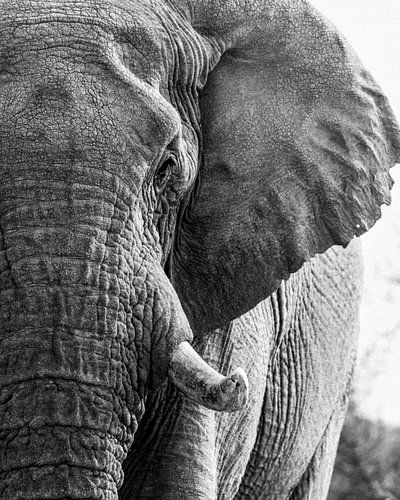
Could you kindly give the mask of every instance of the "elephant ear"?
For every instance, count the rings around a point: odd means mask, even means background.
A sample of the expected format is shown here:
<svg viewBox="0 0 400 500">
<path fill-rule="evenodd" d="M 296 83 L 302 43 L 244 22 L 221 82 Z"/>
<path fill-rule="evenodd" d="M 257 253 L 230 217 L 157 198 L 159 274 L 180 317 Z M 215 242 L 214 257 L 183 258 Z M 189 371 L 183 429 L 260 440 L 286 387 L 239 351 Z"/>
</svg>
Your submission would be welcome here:
<svg viewBox="0 0 400 500">
<path fill-rule="evenodd" d="M 352 239 L 368 230 L 380 218 L 382 204 L 390 204 L 391 178 L 388 171 L 400 157 L 399 130 L 386 98 L 337 30 L 304 1 L 265 1 L 261 12 L 249 7 L 250 1 L 235 2 L 234 16 L 227 11 L 229 2 L 220 10 L 209 0 L 204 11 L 197 5 L 193 22 L 199 32 L 215 46 L 222 47 L 222 55 L 209 77 L 200 97 L 203 151 L 197 189 L 182 221 L 174 262 L 174 282 L 187 313 L 196 331 L 204 331 L 218 327 L 246 312 L 277 289 L 281 281 L 297 271 L 305 261 L 335 245 L 346 246 Z"/>
</svg>

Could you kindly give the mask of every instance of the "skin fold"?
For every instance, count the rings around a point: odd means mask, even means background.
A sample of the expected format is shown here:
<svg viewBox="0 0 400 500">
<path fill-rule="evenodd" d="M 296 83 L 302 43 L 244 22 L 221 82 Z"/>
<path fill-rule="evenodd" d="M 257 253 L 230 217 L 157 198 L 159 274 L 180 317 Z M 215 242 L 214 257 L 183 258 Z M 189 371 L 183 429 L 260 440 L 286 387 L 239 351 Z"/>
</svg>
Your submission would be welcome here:
<svg viewBox="0 0 400 500">
<path fill-rule="evenodd" d="M 75 0 L 1 1 L 0 11 L 0 498 L 10 500 L 69 499 L 325 499 L 354 367 L 362 270 L 359 243 L 352 239 L 366 232 L 380 216 L 380 205 L 390 202 L 390 169 L 400 157 L 400 132 L 385 97 L 339 33 L 306 2 L 293 1 Z"/>
</svg>

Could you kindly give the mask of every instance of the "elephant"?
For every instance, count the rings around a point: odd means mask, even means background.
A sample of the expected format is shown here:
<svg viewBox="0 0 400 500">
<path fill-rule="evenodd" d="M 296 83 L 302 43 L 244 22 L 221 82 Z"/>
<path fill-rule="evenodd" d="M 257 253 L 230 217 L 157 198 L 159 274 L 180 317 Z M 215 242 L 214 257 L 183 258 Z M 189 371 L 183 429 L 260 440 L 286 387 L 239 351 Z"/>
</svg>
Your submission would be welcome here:
<svg viewBox="0 0 400 500">
<path fill-rule="evenodd" d="M 391 169 L 400 159 L 400 131 L 387 99 L 338 30 L 305 0 L 2 0 L 0 14 L 1 51 L 0 89 L 0 498 L 11 500 L 66 499 L 218 499 L 321 500 L 326 497 L 354 370 L 362 277 L 360 237 L 381 217 L 381 205 L 390 203 Z"/>
</svg>

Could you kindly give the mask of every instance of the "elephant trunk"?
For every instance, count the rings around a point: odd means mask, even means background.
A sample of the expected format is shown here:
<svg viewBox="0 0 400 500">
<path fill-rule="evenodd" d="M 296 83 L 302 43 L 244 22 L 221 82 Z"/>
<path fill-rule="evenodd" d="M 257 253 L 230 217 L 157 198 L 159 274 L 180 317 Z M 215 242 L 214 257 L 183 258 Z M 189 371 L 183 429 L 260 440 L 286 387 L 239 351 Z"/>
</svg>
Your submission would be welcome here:
<svg viewBox="0 0 400 500">
<path fill-rule="evenodd" d="M 17 99 L 8 107 L 7 93 L 0 96 L 0 103 L 4 110 L 0 133 L 0 451 L 0 497 L 17 498 L 116 498 L 116 490 L 122 481 L 121 464 L 133 439 L 138 420 L 143 412 L 152 361 L 155 330 L 164 331 L 163 311 L 172 307 L 158 290 L 156 249 L 145 236 L 144 215 L 139 206 L 141 174 L 144 162 L 133 143 L 121 148 L 111 146 L 114 135 L 99 133 L 99 123 L 115 123 L 108 117 L 93 115 L 98 110 L 86 98 L 84 76 L 75 76 L 73 86 L 64 74 L 45 74 L 50 66 L 47 58 L 60 56 L 49 51 L 42 62 L 43 73 L 31 74 L 29 85 L 15 84 Z M 181 328 L 181 336 L 170 336 L 171 349 L 191 336 Z M 156 343 L 159 351 L 163 351 L 164 336 L 159 334 Z"/>
<path fill-rule="evenodd" d="M 64 159 L 58 166 L 56 162 L 31 165 L 12 163 L 2 163 L 2 180 L 0 190 L 0 498 L 31 499 L 83 498 L 115 499 L 123 478 L 121 464 L 131 443 L 143 408 L 151 362 L 151 340 L 154 312 L 159 308 L 155 284 L 149 283 L 147 268 L 139 257 L 133 226 L 140 226 L 132 214 L 133 194 L 117 182 L 116 178 L 77 162 L 66 163 Z"/>
<path fill-rule="evenodd" d="M 246 385 L 234 378 L 223 379 L 197 356 L 186 341 L 191 339 L 191 331 L 174 290 L 150 248 L 144 248 L 141 218 L 133 209 L 135 194 L 114 177 L 83 162 L 67 162 L 60 159 L 60 163 L 41 164 L 29 169 L 22 163 L 1 178 L 10 179 L 0 185 L 0 392 L 0 494 L 2 498 L 46 499 L 77 498 L 115 499 L 123 478 L 121 465 L 133 440 L 138 421 L 142 415 L 148 386 L 157 387 L 168 375 L 191 398 L 211 408 L 223 410 L 236 409 Z M 25 179 L 19 184 L 14 178 Z"/>
<path fill-rule="evenodd" d="M 0 432 L 1 450 L 0 498 L 116 498 L 116 489 L 122 482 L 121 464 L 131 443 L 141 411 L 143 400 L 139 393 L 134 366 L 130 375 L 123 361 L 124 349 L 116 330 L 112 331 L 113 311 L 103 307 L 100 303 L 114 300 L 108 295 L 99 293 L 84 297 L 75 289 L 41 289 L 34 287 L 12 293 L 6 302 L 2 296 L 2 336 L 0 362 Z M 18 330 L 8 328 L 5 309 L 8 305 L 12 324 L 17 322 Z M 97 328 L 90 327 L 86 322 L 102 314 L 97 320 Z"/>
</svg>

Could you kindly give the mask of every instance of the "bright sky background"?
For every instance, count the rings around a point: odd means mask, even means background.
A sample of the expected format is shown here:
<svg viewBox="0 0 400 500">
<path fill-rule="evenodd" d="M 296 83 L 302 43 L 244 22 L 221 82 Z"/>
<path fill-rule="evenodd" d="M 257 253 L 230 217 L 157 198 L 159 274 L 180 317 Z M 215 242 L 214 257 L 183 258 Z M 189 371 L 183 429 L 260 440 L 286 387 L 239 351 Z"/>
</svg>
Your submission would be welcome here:
<svg viewBox="0 0 400 500">
<path fill-rule="evenodd" d="M 359 370 L 356 391 L 361 410 L 367 416 L 400 426 L 400 166 L 392 170 L 392 175 L 397 182 L 393 191 L 393 204 L 388 208 L 384 208 L 383 218 L 363 239 L 365 259 L 365 290 L 361 316 L 360 358 L 364 358 L 369 352 L 368 361 Z M 400 121 L 400 0 L 310 0 L 313 5 L 336 25 L 349 41 L 388 97 L 395 112 Z"/>
</svg>

